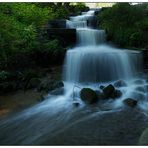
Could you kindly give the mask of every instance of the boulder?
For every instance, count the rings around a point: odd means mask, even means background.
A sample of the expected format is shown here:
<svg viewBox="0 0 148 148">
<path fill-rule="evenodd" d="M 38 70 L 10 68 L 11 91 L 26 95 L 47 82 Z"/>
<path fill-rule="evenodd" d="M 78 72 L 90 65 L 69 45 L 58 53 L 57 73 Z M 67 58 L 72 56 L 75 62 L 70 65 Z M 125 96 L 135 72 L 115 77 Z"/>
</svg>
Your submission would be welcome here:
<svg viewBox="0 0 148 148">
<path fill-rule="evenodd" d="M 98 101 L 98 97 L 96 92 L 93 90 L 89 88 L 83 88 L 80 93 L 80 98 L 84 101 L 90 104 L 95 103 Z"/>
<path fill-rule="evenodd" d="M 62 86 L 61 88 L 57 88 L 57 89 L 51 91 L 50 94 L 53 95 L 63 95 L 64 93 L 64 88 Z"/>
<path fill-rule="evenodd" d="M 130 98 L 128 98 L 124 100 L 123 99 L 123 103 L 126 105 L 130 107 L 135 107 L 137 104 L 137 100 Z"/>
<path fill-rule="evenodd" d="M 60 88 L 64 86 L 64 83 L 62 82 L 57 81 L 59 82 L 56 81 L 56 82 L 52 80 L 45 80 L 41 82 L 38 88 L 38 91 L 44 91 L 48 92 L 54 90 L 58 88 Z"/>
<path fill-rule="evenodd" d="M 148 145 L 148 128 L 146 128 L 142 133 L 139 139 L 138 145 Z"/>
<path fill-rule="evenodd" d="M 141 100 L 145 98 L 145 96 L 143 92 L 132 91 L 131 94 L 131 98 L 135 98 L 137 100 Z"/>
<path fill-rule="evenodd" d="M 76 29 L 74 28 L 49 28 L 48 27 L 47 32 L 49 39 L 59 39 L 61 42 L 63 46 L 68 46 L 76 43 Z"/>
<path fill-rule="evenodd" d="M 95 90 L 96 93 L 99 100 L 103 99 L 107 99 L 106 98 L 105 94 L 99 91 L 100 90 Z"/>
<path fill-rule="evenodd" d="M 105 97 L 109 97 L 114 93 L 115 89 L 113 85 L 111 84 L 109 84 L 109 85 L 104 88 L 103 89 L 103 93 L 107 96 Z"/>
<path fill-rule="evenodd" d="M 55 88 L 59 88 L 64 87 L 64 83 L 61 81 L 57 81 L 59 82 L 55 82 L 53 86 Z"/>
<path fill-rule="evenodd" d="M 126 82 L 123 80 L 119 80 L 115 82 L 114 85 L 116 87 L 123 87 L 127 86 Z"/>
<path fill-rule="evenodd" d="M 117 98 L 121 97 L 122 96 L 122 92 L 119 90 L 115 90 L 111 95 L 110 97 L 114 99 Z"/>
</svg>

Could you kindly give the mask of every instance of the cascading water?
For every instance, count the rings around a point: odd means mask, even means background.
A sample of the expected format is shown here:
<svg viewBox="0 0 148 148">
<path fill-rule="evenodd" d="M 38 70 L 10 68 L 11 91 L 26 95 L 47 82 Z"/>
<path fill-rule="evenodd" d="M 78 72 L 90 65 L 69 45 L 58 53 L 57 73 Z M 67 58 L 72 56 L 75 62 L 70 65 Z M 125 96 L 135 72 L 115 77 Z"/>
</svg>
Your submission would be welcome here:
<svg viewBox="0 0 148 148">
<path fill-rule="evenodd" d="M 141 67 L 136 64 L 132 64 L 138 62 L 136 61 L 141 61 L 140 56 L 136 51 L 121 50 L 110 47 L 106 45 L 100 45 L 98 44 L 103 44 L 105 41 L 105 32 L 104 30 L 100 30 L 92 29 L 89 27 L 84 27 L 80 25 L 79 24 L 83 22 L 84 23 L 90 20 L 94 14 L 93 10 L 88 12 L 83 14 L 83 15 L 70 18 L 71 26 L 68 22 L 68 28 L 73 28 L 74 24 L 77 31 L 77 47 L 76 47 L 72 49 L 68 50 L 66 57 L 65 68 L 65 78 L 64 76 L 65 81 L 76 83 L 83 82 L 106 82 L 121 79 L 130 79 L 137 73 L 140 68 Z"/>
<path fill-rule="evenodd" d="M 76 28 L 77 34 L 77 43 L 76 47 L 68 50 L 66 56 L 64 67 L 64 87 L 65 91 L 64 95 L 58 96 L 50 96 L 44 102 L 40 103 L 13 116 L 0 122 L 0 144 L 41 144 L 48 136 L 48 140 L 49 139 L 63 130 L 71 126 L 89 118 L 92 118 L 101 114 L 105 112 L 97 108 L 95 114 L 92 110 L 91 113 L 79 98 L 80 107 L 75 109 L 72 104 L 73 100 L 73 96 L 74 86 L 77 85 L 81 88 L 86 86 L 96 88 L 98 89 L 98 85 L 103 84 L 109 84 L 119 79 L 123 79 L 128 82 L 128 86 L 121 89 L 124 94 L 121 98 L 108 102 L 111 108 L 110 111 L 114 111 L 123 105 L 122 100 L 127 97 L 135 95 L 136 94 L 130 93 L 135 90 L 136 87 L 142 85 L 135 85 L 134 80 L 136 78 L 136 74 L 140 71 L 141 63 L 139 62 L 141 57 L 139 53 L 135 51 L 124 50 L 116 49 L 110 46 L 104 45 L 105 41 L 105 31 L 101 30 L 91 29 L 91 27 L 88 27 L 88 22 L 92 19 L 94 15 L 94 11 L 88 11 L 79 16 L 71 17 L 67 22 L 67 28 Z M 141 108 L 145 110 L 146 107 L 141 103 Z"/>
</svg>

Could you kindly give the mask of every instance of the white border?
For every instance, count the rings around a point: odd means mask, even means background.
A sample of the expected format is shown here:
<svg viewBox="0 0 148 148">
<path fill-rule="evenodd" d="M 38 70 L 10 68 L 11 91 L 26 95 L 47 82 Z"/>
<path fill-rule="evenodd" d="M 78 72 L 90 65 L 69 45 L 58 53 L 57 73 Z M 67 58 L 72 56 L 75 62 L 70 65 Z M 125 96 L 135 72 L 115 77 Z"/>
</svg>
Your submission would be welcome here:
<svg viewBox="0 0 148 148">
<path fill-rule="evenodd" d="M 0 2 L 91 2 L 89 3 L 98 2 L 148 2 L 148 0 L 0 0 Z"/>
<path fill-rule="evenodd" d="M 0 0 L 0 2 L 85 2 L 89 3 L 88 2 L 92 3 L 99 2 L 148 2 L 148 0 Z M 50 145 L 48 146 L 19 146 L 17 147 L 30 148 L 36 147 L 41 148 L 45 147 L 56 148 L 61 148 L 61 147 L 65 148 L 65 147 L 65 146 L 51 146 Z M 131 148 L 131 146 L 105 146 L 105 148 L 109 148 L 114 147 L 119 148 L 123 147 L 121 148 Z M 87 146 L 88 148 L 95 147 L 100 148 L 104 148 L 104 146 L 99 146 L 100 145 L 96 146 Z M 16 146 L 0 146 L 2 148 L 8 148 L 12 147 L 16 148 Z M 76 146 L 77 147 L 75 148 L 86 148 L 86 146 Z M 143 146 L 132 146 L 132 148 L 138 147 L 139 148 L 143 148 Z M 66 147 L 69 147 L 67 148 L 71 148 L 75 147 L 75 146 L 67 146 Z"/>
</svg>

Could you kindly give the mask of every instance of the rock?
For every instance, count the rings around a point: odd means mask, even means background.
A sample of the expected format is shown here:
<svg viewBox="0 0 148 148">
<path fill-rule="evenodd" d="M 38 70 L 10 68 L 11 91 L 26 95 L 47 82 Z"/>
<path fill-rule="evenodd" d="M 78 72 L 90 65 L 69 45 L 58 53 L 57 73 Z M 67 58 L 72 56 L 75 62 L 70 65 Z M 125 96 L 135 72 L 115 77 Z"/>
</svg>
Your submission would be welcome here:
<svg viewBox="0 0 148 148">
<path fill-rule="evenodd" d="M 97 95 L 95 91 L 89 88 L 83 88 L 80 93 L 80 98 L 84 101 L 89 103 L 90 104 L 95 103 L 99 100 L 98 99 Z"/>
<path fill-rule="evenodd" d="M 79 102 L 73 102 L 73 106 L 76 107 L 78 107 L 80 105 Z"/>
<path fill-rule="evenodd" d="M 115 90 L 111 95 L 110 97 L 116 99 L 114 98 L 118 98 L 122 96 L 122 92 L 119 90 Z"/>
<path fill-rule="evenodd" d="M 106 99 L 107 98 L 106 95 L 98 90 L 95 90 L 96 93 L 99 100 Z"/>
<path fill-rule="evenodd" d="M 61 81 L 59 81 L 55 83 L 53 87 L 55 88 L 59 88 L 64 87 L 64 83 Z"/>
<path fill-rule="evenodd" d="M 138 145 L 148 145 L 148 128 L 146 128 L 142 133 L 139 139 Z"/>
<path fill-rule="evenodd" d="M 74 28 L 47 28 L 47 34 L 50 40 L 51 39 L 58 39 L 56 38 L 61 39 L 62 46 L 63 45 L 67 46 L 75 43 L 76 43 L 76 29 Z"/>
<path fill-rule="evenodd" d="M 137 100 L 130 98 L 126 98 L 128 99 L 123 100 L 123 103 L 128 106 L 133 107 L 135 107 L 137 104 Z"/>
<path fill-rule="evenodd" d="M 114 93 L 115 89 L 113 85 L 109 84 L 107 87 L 103 88 L 103 91 L 106 96 L 109 97 Z"/>
<path fill-rule="evenodd" d="M 127 86 L 126 82 L 123 80 L 119 80 L 115 82 L 114 85 L 116 87 L 123 87 Z"/>
<path fill-rule="evenodd" d="M 57 82 L 56 80 L 56 82 L 52 80 L 51 81 L 49 80 L 45 80 L 41 82 L 38 88 L 38 91 L 44 91 L 48 92 L 54 90 L 58 88 L 62 88 L 64 85 L 64 83 L 62 82 Z"/>
<path fill-rule="evenodd" d="M 145 91 L 144 87 L 138 86 L 140 87 L 136 87 L 135 90 L 142 92 L 146 92 Z"/>
<path fill-rule="evenodd" d="M 49 93 L 52 95 L 63 95 L 64 93 L 64 88 L 62 87 L 63 88 L 58 88 L 54 90 L 53 90 Z"/>
<path fill-rule="evenodd" d="M 104 89 L 105 86 L 101 85 L 100 84 L 100 89 Z"/>
<path fill-rule="evenodd" d="M 131 91 L 131 97 L 136 99 L 137 100 L 141 100 L 145 98 L 144 93 L 142 92 L 133 91 L 132 93 Z"/>
</svg>

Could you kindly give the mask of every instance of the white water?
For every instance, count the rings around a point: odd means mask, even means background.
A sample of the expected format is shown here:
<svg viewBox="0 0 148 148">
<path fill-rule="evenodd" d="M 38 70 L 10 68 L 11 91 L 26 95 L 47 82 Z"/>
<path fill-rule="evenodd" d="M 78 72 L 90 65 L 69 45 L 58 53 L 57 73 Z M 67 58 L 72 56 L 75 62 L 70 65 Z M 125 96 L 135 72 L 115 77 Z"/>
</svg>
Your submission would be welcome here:
<svg viewBox="0 0 148 148">
<path fill-rule="evenodd" d="M 51 96 L 49 95 L 47 100 L 21 112 L 5 120 L 1 121 L 0 126 L 0 144 L 40 144 L 48 137 L 49 139 L 63 130 L 67 127 L 92 117 L 97 116 L 104 113 L 105 110 L 116 111 L 116 109 L 121 109 L 123 105 L 122 101 L 127 97 L 137 97 L 134 92 L 136 87 L 145 85 L 146 83 L 144 79 L 142 84 L 135 84 L 133 79 L 140 79 L 135 76 L 140 70 L 141 65 L 140 60 L 140 55 L 138 52 L 126 50 L 116 49 L 112 47 L 102 44 L 105 42 L 105 30 L 97 30 L 87 27 L 87 21 L 93 17 L 95 11 L 90 11 L 79 16 L 75 17 L 71 17 L 69 21 L 67 21 L 67 28 L 77 28 L 77 43 L 76 47 L 68 50 L 66 56 L 64 67 L 64 84 L 65 94 L 61 96 Z M 116 100 L 109 100 L 101 104 L 103 109 L 97 108 L 94 112 L 88 107 L 80 100 L 79 95 L 80 88 L 86 87 L 90 87 L 94 89 L 99 89 L 99 85 L 106 85 L 112 83 L 119 79 L 123 79 L 127 82 L 128 86 L 121 89 L 124 95 L 120 98 Z M 146 110 L 146 105 L 141 101 L 139 105 L 140 109 Z M 74 100 L 80 103 L 80 107 L 76 108 L 72 105 Z M 146 97 L 146 93 L 138 92 Z M 78 97 L 73 96 L 76 91 Z"/>
</svg>

